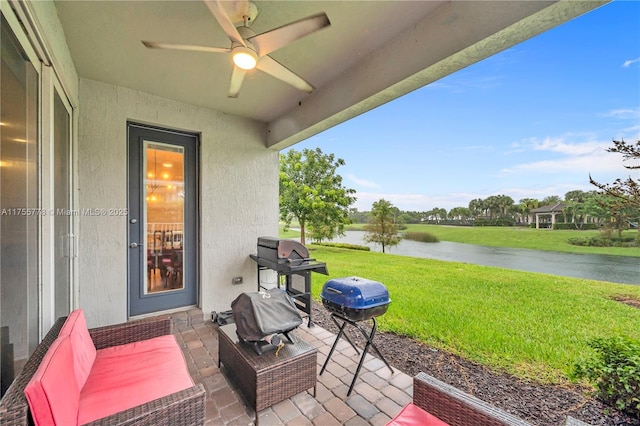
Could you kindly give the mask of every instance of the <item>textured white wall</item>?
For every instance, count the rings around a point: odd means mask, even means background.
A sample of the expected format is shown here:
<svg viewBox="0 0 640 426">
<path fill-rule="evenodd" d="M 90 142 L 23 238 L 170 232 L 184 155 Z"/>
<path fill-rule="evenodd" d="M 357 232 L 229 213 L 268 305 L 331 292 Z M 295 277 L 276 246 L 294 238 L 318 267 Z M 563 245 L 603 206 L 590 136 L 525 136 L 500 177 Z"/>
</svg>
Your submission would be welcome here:
<svg viewBox="0 0 640 426">
<path fill-rule="evenodd" d="M 278 213 L 278 152 L 265 148 L 266 133 L 264 124 L 247 119 L 169 100 L 125 88 L 81 78 L 78 153 L 78 165 L 80 196 L 78 209 L 127 207 L 127 155 L 126 124 L 128 120 L 201 134 L 200 167 L 200 218 L 201 224 L 200 269 L 201 307 L 205 313 L 229 309 L 231 301 L 241 292 L 256 290 L 256 266 L 247 256 L 256 251 L 256 238 L 263 235 L 277 235 Z M 127 217 L 80 217 L 79 244 L 80 307 L 86 310 L 89 326 L 124 322 L 127 318 Z M 244 284 L 237 286 L 230 284 L 233 276 L 244 276 Z"/>
</svg>

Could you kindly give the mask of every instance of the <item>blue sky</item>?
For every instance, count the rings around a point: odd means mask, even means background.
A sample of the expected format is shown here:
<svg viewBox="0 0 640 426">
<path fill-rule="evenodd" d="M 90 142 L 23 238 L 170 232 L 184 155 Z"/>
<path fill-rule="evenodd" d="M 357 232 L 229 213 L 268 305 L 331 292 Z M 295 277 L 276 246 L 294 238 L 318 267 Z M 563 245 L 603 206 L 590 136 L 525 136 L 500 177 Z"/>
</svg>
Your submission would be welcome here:
<svg viewBox="0 0 640 426">
<path fill-rule="evenodd" d="M 615 1 L 460 71 L 295 145 L 293 149 L 318 148 L 345 160 L 346 165 L 338 169 L 345 186 L 356 190 L 358 200 L 355 205 L 360 211 L 370 210 L 372 202 L 384 198 L 402 210 L 426 211 L 436 207 L 448 209 L 458 206 L 467 206 L 471 199 L 503 194 L 511 196 L 516 203 L 523 198 L 543 198 L 550 195 L 564 196 L 569 190 L 593 190 L 588 181 L 589 172 L 597 181 L 606 182 L 629 175 L 629 171 L 623 168 L 620 156 L 605 151 L 613 139 L 640 140 L 640 1 Z"/>
</svg>

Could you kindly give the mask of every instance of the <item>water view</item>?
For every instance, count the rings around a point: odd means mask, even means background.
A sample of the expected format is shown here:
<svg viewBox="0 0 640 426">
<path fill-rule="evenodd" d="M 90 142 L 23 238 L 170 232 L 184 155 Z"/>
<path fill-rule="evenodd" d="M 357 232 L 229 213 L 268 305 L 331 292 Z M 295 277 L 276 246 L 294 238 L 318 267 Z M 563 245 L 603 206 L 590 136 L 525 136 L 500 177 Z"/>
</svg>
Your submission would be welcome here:
<svg viewBox="0 0 640 426">
<path fill-rule="evenodd" d="M 580 254 L 553 252 L 525 249 L 482 246 L 442 241 L 437 243 L 426 243 L 408 240 L 404 240 L 397 246 L 385 249 L 387 253 L 433 259 L 499 267 L 518 270 L 627 284 L 640 285 L 640 259 L 636 257 L 601 255 L 597 254 Z M 370 246 L 371 250 L 381 252 L 381 247 L 377 245 L 364 243 L 362 239 L 365 233 L 361 231 L 347 231 L 345 236 L 337 238 L 333 241 Z"/>
</svg>

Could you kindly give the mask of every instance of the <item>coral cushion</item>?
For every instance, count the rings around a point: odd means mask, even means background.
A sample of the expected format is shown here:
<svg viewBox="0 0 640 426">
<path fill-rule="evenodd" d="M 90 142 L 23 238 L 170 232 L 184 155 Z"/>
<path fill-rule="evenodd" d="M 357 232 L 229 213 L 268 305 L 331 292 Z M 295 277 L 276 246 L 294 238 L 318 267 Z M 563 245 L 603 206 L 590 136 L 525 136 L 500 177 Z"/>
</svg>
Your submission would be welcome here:
<svg viewBox="0 0 640 426">
<path fill-rule="evenodd" d="M 404 407 L 398 415 L 387 424 L 387 426 L 447 426 L 449 425 L 416 405 L 410 403 Z"/>
<path fill-rule="evenodd" d="M 89 375 L 96 356 L 96 349 L 88 331 L 84 314 L 82 310 L 78 309 L 71 312 L 60 331 L 59 336 L 70 336 L 75 364 L 75 378 L 77 383 L 78 389 L 82 389 Z"/>
<path fill-rule="evenodd" d="M 147 340 L 98 350 L 91 374 L 80 394 L 80 404 L 78 418 L 80 424 L 84 424 L 194 386 L 194 382 L 189 374 L 183 354 L 173 335 L 166 335 Z"/>
<path fill-rule="evenodd" d="M 76 382 L 74 372 L 74 362 L 71 342 L 69 336 L 61 336 L 56 339 L 50 347 L 24 391 L 36 426 L 65 425 L 77 425 L 80 394 Z"/>
</svg>

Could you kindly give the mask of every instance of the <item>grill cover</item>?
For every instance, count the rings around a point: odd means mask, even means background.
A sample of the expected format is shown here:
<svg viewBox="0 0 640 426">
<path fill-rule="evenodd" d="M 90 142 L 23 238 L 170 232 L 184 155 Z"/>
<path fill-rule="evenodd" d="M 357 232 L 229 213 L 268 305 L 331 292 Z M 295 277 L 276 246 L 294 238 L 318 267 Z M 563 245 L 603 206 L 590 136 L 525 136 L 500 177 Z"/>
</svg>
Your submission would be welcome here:
<svg viewBox="0 0 640 426">
<path fill-rule="evenodd" d="M 323 305 L 329 310 L 354 321 L 360 321 L 384 314 L 386 312 L 391 301 L 388 291 L 384 285 L 378 282 L 358 277 L 348 277 L 329 280 L 324 284 L 321 294 Z"/>
<path fill-rule="evenodd" d="M 275 334 L 287 332 L 296 328 L 302 323 L 302 319 L 295 306 L 287 294 L 278 288 L 264 291 L 240 294 L 231 304 L 234 320 L 236 324 L 238 336 L 243 340 L 254 342 L 262 340 L 266 337 Z"/>
</svg>

